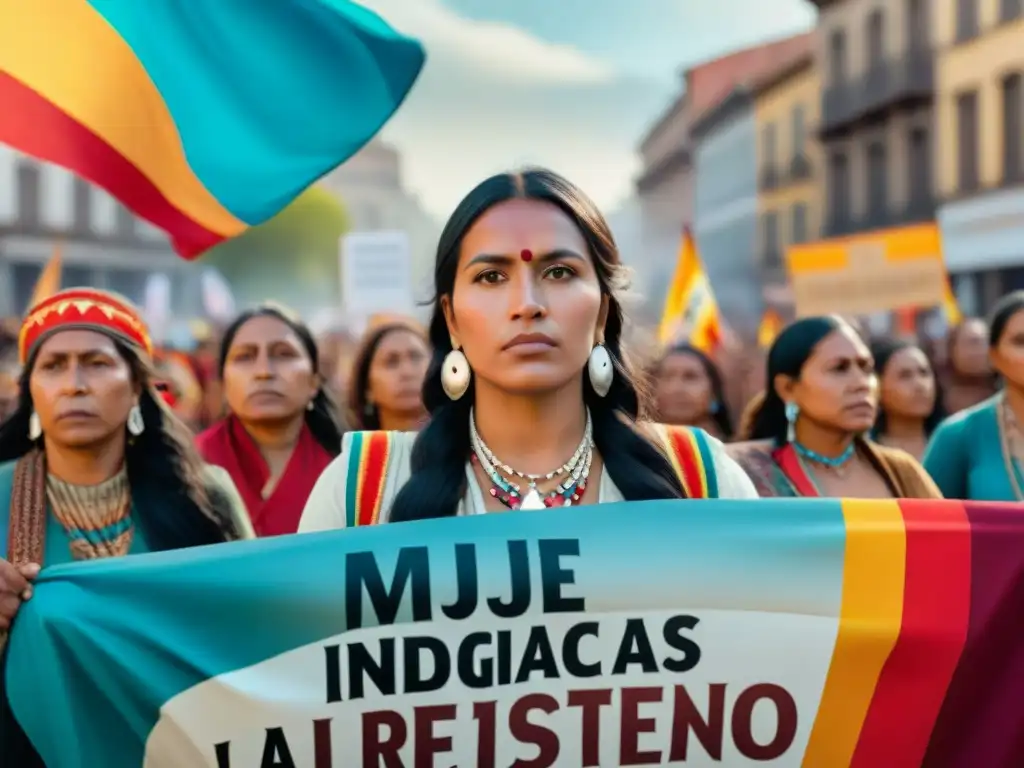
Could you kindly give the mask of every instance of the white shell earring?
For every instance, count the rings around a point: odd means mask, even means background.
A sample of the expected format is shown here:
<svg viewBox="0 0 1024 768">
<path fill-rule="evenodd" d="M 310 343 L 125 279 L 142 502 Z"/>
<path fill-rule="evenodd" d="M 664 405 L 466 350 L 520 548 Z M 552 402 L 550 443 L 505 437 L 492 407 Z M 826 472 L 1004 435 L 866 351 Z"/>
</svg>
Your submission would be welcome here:
<svg viewBox="0 0 1024 768">
<path fill-rule="evenodd" d="M 445 357 L 442 364 L 441 379 L 442 386 L 446 394 L 454 402 L 464 396 L 469 387 L 471 379 L 471 369 L 465 354 L 453 344 L 453 349 Z"/>
<path fill-rule="evenodd" d="M 141 435 L 145 430 L 145 424 L 140 406 L 137 404 L 132 406 L 129 412 L 127 422 L 127 430 L 132 436 L 137 437 Z"/>
<path fill-rule="evenodd" d="M 614 376 L 614 369 L 610 355 L 603 344 L 597 343 L 593 348 L 588 360 L 588 373 L 591 385 L 597 395 L 604 398 L 610 390 Z"/>
<path fill-rule="evenodd" d="M 33 410 L 30 416 L 29 421 L 28 433 L 30 440 L 35 441 L 39 440 L 42 435 L 42 429 L 40 420 L 38 414 Z"/>
</svg>

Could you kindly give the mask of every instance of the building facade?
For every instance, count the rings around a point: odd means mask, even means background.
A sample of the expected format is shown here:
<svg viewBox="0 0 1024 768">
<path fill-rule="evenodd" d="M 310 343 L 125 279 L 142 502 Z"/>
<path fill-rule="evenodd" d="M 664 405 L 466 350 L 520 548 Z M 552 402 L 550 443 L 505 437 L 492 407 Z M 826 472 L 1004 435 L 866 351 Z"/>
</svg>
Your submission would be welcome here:
<svg viewBox="0 0 1024 768">
<path fill-rule="evenodd" d="M 417 198 L 406 189 L 402 177 L 400 152 L 378 138 L 370 142 L 355 155 L 322 179 L 321 184 L 341 199 L 350 220 L 352 232 L 404 231 L 408 236 L 414 264 L 414 280 L 422 295 L 417 298 L 428 298 L 432 292 L 434 259 L 441 227 L 422 207 Z"/>
<path fill-rule="evenodd" d="M 762 297 L 756 249 L 758 220 L 756 127 L 752 91 L 748 88 L 737 88 L 718 105 L 706 111 L 691 127 L 695 171 L 697 180 L 694 199 L 693 232 L 702 260 L 720 307 L 730 326 L 745 338 L 754 335 L 762 315 Z"/>
<path fill-rule="evenodd" d="M 173 311 L 192 316 L 201 314 L 200 272 L 176 255 L 172 250 L 164 233 L 133 216 L 126 208 L 106 193 L 59 167 L 42 163 L 0 144 L 0 318 L 23 314 L 42 269 L 60 243 L 63 287 L 88 286 L 116 291 L 138 303 L 143 302 L 146 283 L 152 274 L 163 273 L 170 279 Z"/>
<path fill-rule="evenodd" d="M 812 0 L 819 10 L 815 57 L 822 83 L 820 133 L 825 161 L 825 197 L 824 236 L 829 237 L 881 229 L 934 219 L 936 208 L 932 176 L 935 57 L 930 18 L 936 3 L 920 0 Z"/>
<path fill-rule="evenodd" d="M 822 196 L 822 153 L 816 134 L 820 113 L 820 82 L 812 53 L 809 46 L 807 53 L 781 72 L 759 83 L 755 91 L 755 120 L 757 133 L 758 203 L 759 230 L 758 239 L 758 260 L 765 304 L 787 316 L 792 312 L 792 295 L 789 289 L 785 266 L 785 252 L 789 246 L 818 239 L 821 234 Z"/>
<path fill-rule="evenodd" d="M 666 286 L 670 285 L 679 250 L 681 232 L 693 221 L 693 183 L 689 136 L 688 103 L 685 93 L 678 96 L 663 116 L 656 122 L 640 145 L 642 171 L 634 185 L 639 208 L 641 253 L 633 255 L 630 265 L 634 271 L 634 286 L 639 293 L 656 299 L 638 307 L 640 322 L 657 322 Z"/>
<path fill-rule="evenodd" d="M 962 310 L 970 314 L 984 314 L 1003 292 L 1024 288 L 1024 3 L 1019 0 L 938 0 L 934 29 L 938 46 L 936 107 L 938 136 L 937 168 L 938 188 L 943 201 L 939 214 L 945 257 Z"/>
</svg>

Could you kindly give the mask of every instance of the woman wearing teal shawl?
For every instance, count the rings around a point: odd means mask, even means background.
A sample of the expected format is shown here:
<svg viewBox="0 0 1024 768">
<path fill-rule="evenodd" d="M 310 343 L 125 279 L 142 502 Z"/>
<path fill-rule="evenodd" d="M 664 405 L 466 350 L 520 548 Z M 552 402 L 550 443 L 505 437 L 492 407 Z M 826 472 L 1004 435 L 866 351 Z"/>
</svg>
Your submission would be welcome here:
<svg viewBox="0 0 1024 768">
<path fill-rule="evenodd" d="M 24 367 L 16 409 L 0 427 L 0 646 L 5 645 L 7 628 L 14 623 L 21 603 L 31 598 L 31 585 L 41 568 L 77 561 L 191 547 L 249 537 L 252 532 L 237 492 L 223 471 L 202 465 L 185 427 L 172 415 L 152 386 L 149 333 L 137 310 L 121 297 L 88 289 L 72 289 L 58 293 L 33 307 L 23 323 L 18 350 Z M 36 768 L 44 765 L 18 723 L 4 689 L 7 657 L 0 669 L 0 766 Z M 29 705 L 46 707 L 49 703 L 40 700 Z"/>
<path fill-rule="evenodd" d="M 1004 389 L 992 397 L 945 420 L 933 434 L 924 457 L 923 464 L 947 498 L 987 501 L 1024 501 L 1024 428 L 1024 291 L 1017 291 L 1004 297 L 993 310 L 989 328 L 989 352 L 993 367 L 1004 381 Z"/>
</svg>

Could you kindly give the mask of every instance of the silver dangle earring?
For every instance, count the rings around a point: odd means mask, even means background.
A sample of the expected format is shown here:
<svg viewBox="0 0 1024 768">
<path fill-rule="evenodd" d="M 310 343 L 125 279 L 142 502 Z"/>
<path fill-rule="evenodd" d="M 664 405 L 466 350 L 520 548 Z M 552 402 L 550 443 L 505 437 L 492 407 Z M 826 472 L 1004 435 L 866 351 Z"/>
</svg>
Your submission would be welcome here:
<svg viewBox="0 0 1024 768">
<path fill-rule="evenodd" d="M 799 415 L 799 406 L 794 402 L 787 402 L 785 405 L 785 416 L 787 423 L 787 442 L 792 443 L 796 442 L 795 425 Z"/>
<path fill-rule="evenodd" d="M 33 410 L 30 416 L 29 421 L 28 433 L 30 440 L 34 442 L 39 440 L 42 435 L 42 429 L 40 420 L 38 414 Z"/>
<path fill-rule="evenodd" d="M 603 344 L 597 343 L 593 347 L 588 360 L 588 374 L 592 388 L 599 397 L 605 397 L 610 390 L 614 375 L 614 369 L 610 355 Z"/>
<path fill-rule="evenodd" d="M 472 373 L 468 360 L 453 339 L 452 344 L 453 348 L 444 358 L 441 374 L 441 382 L 446 395 L 455 402 L 464 396 L 469 387 Z"/>
<path fill-rule="evenodd" d="M 134 437 L 142 435 L 145 430 L 145 424 L 140 406 L 135 403 L 129 412 L 126 426 L 129 433 Z"/>
</svg>

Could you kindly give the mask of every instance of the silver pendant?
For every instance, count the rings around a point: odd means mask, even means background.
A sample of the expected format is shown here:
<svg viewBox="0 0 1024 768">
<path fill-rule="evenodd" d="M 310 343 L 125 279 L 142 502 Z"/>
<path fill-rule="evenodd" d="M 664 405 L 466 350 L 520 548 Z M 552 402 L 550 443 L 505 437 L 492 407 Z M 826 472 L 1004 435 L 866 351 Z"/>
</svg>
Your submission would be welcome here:
<svg viewBox="0 0 1024 768">
<path fill-rule="evenodd" d="M 542 498 L 536 488 L 531 488 L 523 499 L 519 509 L 524 510 L 542 510 L 546 508 Z"/>
</svg>

